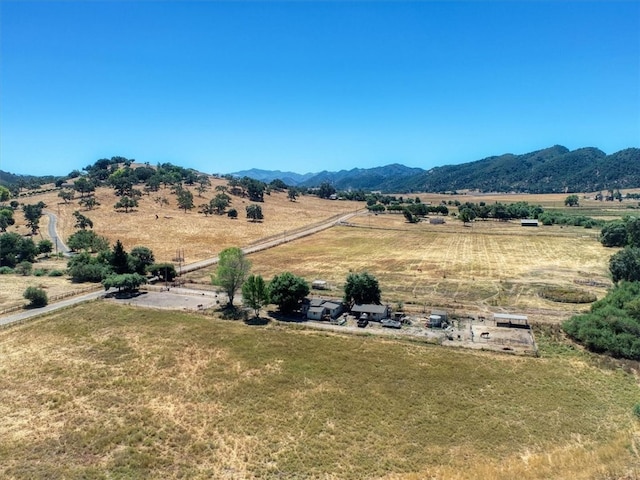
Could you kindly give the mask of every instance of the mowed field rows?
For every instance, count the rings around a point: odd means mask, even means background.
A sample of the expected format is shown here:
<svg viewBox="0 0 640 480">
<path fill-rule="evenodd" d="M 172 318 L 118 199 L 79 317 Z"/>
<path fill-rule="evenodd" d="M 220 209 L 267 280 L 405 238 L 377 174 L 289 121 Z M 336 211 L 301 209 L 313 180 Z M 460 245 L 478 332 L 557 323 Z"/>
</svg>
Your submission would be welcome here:
<svg viewBox="0 0 640 480">
<path fill-rule="evenodd" d="M 576 285 L 573 280 L 593 280 L 609 285 L 608 260 L 613 251 L 602 246 L 592 231 L 581 228 L 542 227 L 527 229 L 517 223 L 477 222 L 471 227 L 464 227 L 453 219 L 444 225 L 431 225 L 425 222 L 410 226 L 398 215 L 373 215 L 354 218 L 352 226 L 342 226 L 269 250 L 250 255 L 254 272 L 268 279 L 286 270 L 303 277 L 310 282 L 316 279 L 326 280 L 334 287 L 333 294 L 340 297 L 345 279 L 349 272 L 367 271 L 376 276 L 380 282 L 384 302 L 394 305 L 401 302 L 408 308 L 417 309 L 434 306 L 441 306 L 472 314 L 493 311 L 523 311 L 530 314 L 534 321 L 558 321 L 589 306 L 551 302 L 538 296 L 544 286 L 561 286 L 583 290 L 603 297 L 607 288 Z M 206 282 L 210 271 L 194 272 L 193 277 Z"/>
<path fill-rule="evenodd" d="M 330 334 L 274 323 L 260 328 L 197 314 L 138 309 L 98 301 L 54 314 L 0 333 L 0 478 L 158 478 L 275 479 L 288 478 L 357 480 L 378 478 L 403 480 L 440 479 L 511 480 L 637 478 L 640 436 L 631 410 L 640 393 L 635 377 L 618 369 L 603 369 L 591 354 L 541 341 L 542 358 L 529 358 L 447 349 L 364 336 Z"/>
</svg>

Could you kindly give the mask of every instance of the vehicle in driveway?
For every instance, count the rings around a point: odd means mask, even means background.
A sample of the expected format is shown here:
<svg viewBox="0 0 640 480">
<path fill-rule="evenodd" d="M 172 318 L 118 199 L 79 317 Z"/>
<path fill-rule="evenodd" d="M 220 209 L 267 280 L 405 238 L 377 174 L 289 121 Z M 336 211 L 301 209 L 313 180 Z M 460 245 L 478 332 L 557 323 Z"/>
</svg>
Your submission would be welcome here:
<svg viewBox="0 0 640 480">
<path fill-rule="evenodd" d="M 389 319 L 385 319 L 381 320 L 381 326 L 383 327 L 400 329 L 402 324 L 401 321 L 393 319 L 387 318 Z"/>
<path fill-rule="evenodd" d="M 368 324 L 369 322 L 367 317 L 358 319 L 357 324 L 357 326 L 361 328 L 365 328 Z"/>
</svg>

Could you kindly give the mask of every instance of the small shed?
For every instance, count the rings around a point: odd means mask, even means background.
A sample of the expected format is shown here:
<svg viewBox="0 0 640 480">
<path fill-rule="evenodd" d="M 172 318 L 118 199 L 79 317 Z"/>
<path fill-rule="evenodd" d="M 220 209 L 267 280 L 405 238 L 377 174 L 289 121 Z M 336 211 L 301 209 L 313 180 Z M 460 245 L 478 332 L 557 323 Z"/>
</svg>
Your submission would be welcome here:
<svg viewBox="0 0 640 480">
<path fill-rule="evenodd" d="M 314 320 L 322 320 L 323 315 L 325 310 L 323 306 L 310 306 L 307 311 L 306 314 L 307 319 Z"/>
<path fill-rule="evenodd" d="M 389 306 L 382 305 L 368 304 L 363 304 L 361 305 L 354 305 L 351 309 L 351 313 L 355 315 L 360 316 L 366 313 L 368 316 L 369 320 L 380 321 L 390 316 L 390 310 Z"/>
<path fill-rule="evenodd" d="M 312 283 L 312 287 L 313 289 L 322 290 L 326 290 L 328 289 L 328 285 L 326 281 L 322 280 L 314 280 Z"/>
<path fill-rule="evenodd" d="M 528 323 L 528 317 L 523 315 L 502 314 L 496 313 L 494 316 L 494 320 L 497 327 L 515 328 L 526 329 L 530 329 L 530 325 Z"/>
<path fill-rule="evenodd" d="M 441 217 L 433 217 L 429 219 L 429 223 L 432 224 L 443 224 L 445 223 L 445 219 Z"/>
<path fill-rule="evenodd" d="M 521 226 L 526 227 L 538 227 L 539 225 L 539 221 L 536 219 L 521 219 Z"/>
</svg>

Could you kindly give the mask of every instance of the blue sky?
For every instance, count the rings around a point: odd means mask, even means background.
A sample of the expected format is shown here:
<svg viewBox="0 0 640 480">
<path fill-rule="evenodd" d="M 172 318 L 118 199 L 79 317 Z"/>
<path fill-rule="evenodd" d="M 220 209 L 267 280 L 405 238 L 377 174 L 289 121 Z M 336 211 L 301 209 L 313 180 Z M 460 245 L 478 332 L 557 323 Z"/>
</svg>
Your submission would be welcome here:
<svg viewBox="0 0 640 480">
<path fill-rule="evenodd" d="M 211 173 L 227 173 L 250 168 L 307 172 L 373 167 L 393 163 L 422 168 L 466 162 L 504 153 L 524 153 L 557 144 L 573 149 L 592 145 L 608 153 L 640 145 L 640 2 L 590 1 L 448 1 L 376 2 L 160 1 L 1 1 L 0 8 L 0 169 L 14 173 L 64 175 L 102 158 L 119 155 L 154 164 L 165 161 Z"/>
</svg>

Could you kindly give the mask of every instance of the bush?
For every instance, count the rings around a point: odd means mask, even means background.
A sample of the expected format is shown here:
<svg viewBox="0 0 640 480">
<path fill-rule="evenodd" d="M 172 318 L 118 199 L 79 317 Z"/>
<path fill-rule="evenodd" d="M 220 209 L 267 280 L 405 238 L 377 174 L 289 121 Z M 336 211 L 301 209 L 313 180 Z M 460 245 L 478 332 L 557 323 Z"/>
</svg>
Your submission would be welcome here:
<svg viewBox="0 0 640 480">
<path fill-rule="evenodd" d="M 0 275 L 10 274 L 14 273 L 13 269 L 7 266 L 3 266 L 1 267 L 0 268 Z"/>
<path fill-rule="evenodd" d="M 23 295 L 24 298 L 30 301 L 28 307 L 38 308 L 46 306 L 48 303 L 48 298 L 46 293 L 43 289 L 31 286 L 26 289 Z"/>
<path fill-rule="evenodd" d="M 24 276 L 27 276 L 31 274 L 33 266 L 31 262 L 25 260 L 21 262 L 15 267 L 14 272 Z"/>
<path fill-rule="evenodd" d="M 44 276 L 48 274 L 48 271 L 45 269 L 37 269 L 33 271 L 33 275 L 37 277 Z"/>
<path fill-rule="evenodd" d="M 640 282 L 622 282 L 609 292 L 607 296 L 592 305 L 590 313 L 576 316 L 563 323 L 562 328 L 570 337 L 584 345 L 593 352 L 607 354 L 617 358 L 624 358 L 634 360 L 640 360 L 640 321 L 638 313 L 640 306 L 638 299 L 640 295 Z"/>
<path fill-rule="evenodd" d="M 639 419 L 640 419 L 640 403 L 636 403 L 633 408 L 633 412 L 635 416 Z"/>
<path fill-rule="evenodd" d="M 48 276 L 53 277 L 59 277 L 64 275 L 64 271 L 55 269 L 53 270 L 51 270 L 48 274 Z"/>
</svg>

